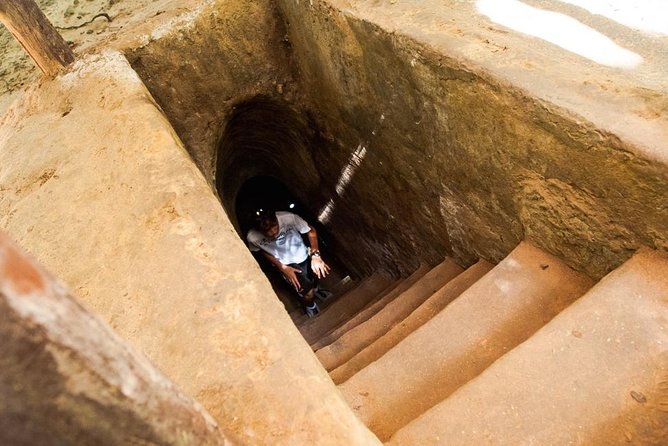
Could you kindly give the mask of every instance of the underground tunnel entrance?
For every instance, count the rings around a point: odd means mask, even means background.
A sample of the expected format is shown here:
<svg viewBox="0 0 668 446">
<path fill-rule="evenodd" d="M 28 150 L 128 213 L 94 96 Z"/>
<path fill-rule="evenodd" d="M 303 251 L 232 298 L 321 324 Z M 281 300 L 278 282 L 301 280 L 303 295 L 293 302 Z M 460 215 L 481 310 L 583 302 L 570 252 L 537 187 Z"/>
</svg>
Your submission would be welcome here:
<svg viewBox="0 0 668 446">
<path fill-rule="evenodd" d="M 292 194 L 284 184 L 275 178 L 261 175 L 247 180 L 241 187 L 236 200 L 235 209 L 240 234 L 246 243 L 246 235 L 253 227 L 254 222 L 257 216 L 264 212 L 287 212 L 295 214 L 301 217 L 313 227 L 315 227 L 318 234 L 318 246 L 332 269 L 327 277 L 318 281 L 319 285 L 322 289 L 338 288 L 339 281 L 346 282 L 344 268 L 339 265 L 329 254 L 326 232 L 322 226 L 317 224 L 316 220 L 297 198 Z M 295 295 L 295 291 L 284 279 L 281 273 L 259 252 L 252 252 L 263 271 L 269 279 L 277 295 L 288 311 L 298 313 L 301 308 Z M 303 242 L 308 246 L 309 242 L 307 234 L 302 234 Z"/>
<path fill-rule="evenodd" d="M 330 236 L 314 215 L 322 198 L 320 177 L 312 157 L 313 145 L 317 143 L 312 125 L 307 117 L 282 101 L 266 97 L 257 97 L 234 107 L 225 126 L 218 151 L 216 183 L 219 195 L 241 238 L 248 245 L 247 236 L 259 211 L 288 212 L 298 215 L 317 231 L 319 248 L 322 252 L 322 257 L 331 268 L 330 275 L 318 281 L 322 289 L 343 290 L 350 281 L 347 270 L 331 249 Z M 299 314 L 301 309 L 295 290 L 284 280 L 283 275 L 261 254 L 253 253 L 286 309 L 294 315 Z M 321 307 L 336 300 L 335 296 L 325 302 L 318 301 Z M 308 236 L 302 234 L 305 245 L 309 246 Z"/>
</svg>

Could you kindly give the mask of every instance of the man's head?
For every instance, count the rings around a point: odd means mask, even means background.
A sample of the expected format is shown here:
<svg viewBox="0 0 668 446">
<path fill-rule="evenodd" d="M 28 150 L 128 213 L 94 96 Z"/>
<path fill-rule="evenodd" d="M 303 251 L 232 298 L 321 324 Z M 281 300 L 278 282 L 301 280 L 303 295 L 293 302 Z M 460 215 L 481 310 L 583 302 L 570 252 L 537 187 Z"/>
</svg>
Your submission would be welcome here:
<svg viewBox="0 0 668 446">
<path fill-rule="evenodd" d="M 273 239 L 277 237 L 279 233 L 278 221 L 275 212 L 271 211 L 265 211 L 261 209 L 257 213 L 254 221 L 254 228 L 260 232 L 266 237 L 270 239 Z"/>
</svg>

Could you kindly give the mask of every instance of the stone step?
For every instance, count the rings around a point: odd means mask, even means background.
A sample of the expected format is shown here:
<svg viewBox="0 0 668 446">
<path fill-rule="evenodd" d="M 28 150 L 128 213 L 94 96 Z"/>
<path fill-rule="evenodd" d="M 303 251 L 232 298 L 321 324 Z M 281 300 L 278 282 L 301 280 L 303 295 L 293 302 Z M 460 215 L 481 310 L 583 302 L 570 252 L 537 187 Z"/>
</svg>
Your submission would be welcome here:
<svg viewBox="0 0 668 446">
<path fill-rule="evenodd" d="M 317 299 L 316 300 L 318 303 L 321 310 L 321 315 L 329 311 L 329 307 L 345 307 L 345 301 L 361 291 L 354 291 L 361 286 L 366 287 L 371 286 L 371 290 L 376 290 L 381 284 L 378 280 L 383 281 L 381 285 L 387 285 L 379 275 L 374 274 L 370 276 L 363 278 L 358 281 L 354 282 L 345 290 L 332 299 L 324 303 Z M 315 324 L 316 320 L 308 317 L 302 312 L 303 317 L 298 325 L 299 326 L 306 324 L 306 325 Z M 363 305 L 367 305 L 376 297 L 372 296 L 364 296 L 365 304 Z M 352 292 L 353 292 L 353 295 L 347 295 Z M 369 292 L 366 290 L 361 293 Z"/>
<path fill-rule="evenodd" d="M 379 293 L 388 287 L 393 282 L 379 273 L 373 275 L 361 281 L 359 285 L 338 299 L 333 303 L 322 311 L 317 317 L 307 319 L 298 327 L 306 341 L 311 344 L 318 340 L 323 335 L 347 320 L 355 314 L 372 300 L 378 297 Z"/>
<path fill-rule="evenodd" d="M 31 445 L 71 445 L 174 444 L 178 438 L 193 444 L 225 446 L 232 443 L 233 435 L 223 434 L 208 413 L 200 405 L 181 391 L 142 354 L 116 333 L 98 316 L 87 311 L 66 288 L 32 259 L 18 249 L 4 232 L 0 233 L 0 444 L 8 446 Z"/>
<path fill-rule="evenodd" d="M 319 285 L 323 287 L 332 293 L 332 297 L 324 302 L 317 300 L 319 306 L 322 311 L 331 305 L 348 292 L 355 288 L 359 283 L 352 279 L 350 276 L 347 275 L 330 287 L 328 283 L 329 276 L 325 279 L 319 281 Z M 299 326 L 309 319 L 300 305 L 298 308 L 290 312 L 289 314 L 295 325 Z"/>
<path fill-rule="evenodd" d="M 350 315 L 342 320 L 325 333 L 323 333 L 321 337 L 314 341 L 311 345 L 315 345 L 319 343 L 321 339 L 328 335 L 331 331 L 337 330 L 343 325 L 347 324 L 350 320 L 356 317 L 360 312 L 364 312 L 368 308 L 376 304 L 379 300 L 384 299 L 385 296 L 390 293 L 400 284 L 401 280 L 397 278 L 397 280 L 391 282 L 383 289 L 372 296 L 367 296 L 366 302 L 362 308 L 355 313 Z M 317 349 L 313 348 L 311 349 L 314 351 Z"/>
<path fill-rule="evenodd" d="M 368 299 L 365 305 L 355 314 L 351 316 L 351 318 L 356 316 L 360 312 L 364 311 L 371 306 L 375 305 L 375 303 L 389 293 L 391 293 L 400 283 L 402 279 L 397 279 L 393 281 L 387 283 L 390 283 L 375 295 Z M 330 332 L 342 325 L 348 322 L 349 318 L 341 323 L 339 326 L 333 328 Z"/>
<path fill-rule="evenodd" d="M 493 268 L 492 264 L 484 260 L 481 260 L 453 279 L 435 293 L 400 323 L 395 326 L 387 333 L 330 373 L 333 381 L 337 384 L 344 382 L 369 364 L 378 359 L 398 343 L 441 311 L 447 305 L 468 288 Z"/>
<path fill-rule="evenodd" d="M 668 445 L 668 256 L 643 249 L 622 266 L 604 278 L 584 296 L 528 340 L 503 357 L 477 378 L 395 434 L 391 445 L 424 445 L 446 443 L 450 445 L 493 444 L 500 445 L 529 444 L 621 444 Z"/>
<path fill-rule="evenodd" d="M 346 332 L 367 320 L 377 313 L 395 298 L 409 288 L 428 272 L 430 268 L 423 264 L 409 276 L 402 280 L 387 293 L 379 299 L 366 307 L 351 319 L 322 337 L 319 341 L 312 345 L 313 350 L 315 351 L 329 345 Z"/>
<path fill-rule="evenodd" d="M 396 298 L 370 319 L 354 328 L 343 335 L 333 343 L 324 348 L 317 351 L 316 355 L 327 370 L 332 370 L 347 361 L 364 348 L 373 342 L 388 331 L 395 325 L 400 322 L 430 296 L 444 285 L 464 270 L 452 260 L 448 258 L 431 270 L 406 291 Z"/>
<path fill-rule="evenodd" d="M 437 315 L 402 341 L 378 360 L 359 372 L 339 387 L 350 405 L 373 432 L 383 441 L 387 440 L 393 433 L 444 399 L 461 386 L 479 374 L 502 355 L 525 340 L 585 292 L 593 284 L 589 278 L 572 270 L 556 258 L 526 243 L 521 243 L 506 258 Z"/>
</svg>

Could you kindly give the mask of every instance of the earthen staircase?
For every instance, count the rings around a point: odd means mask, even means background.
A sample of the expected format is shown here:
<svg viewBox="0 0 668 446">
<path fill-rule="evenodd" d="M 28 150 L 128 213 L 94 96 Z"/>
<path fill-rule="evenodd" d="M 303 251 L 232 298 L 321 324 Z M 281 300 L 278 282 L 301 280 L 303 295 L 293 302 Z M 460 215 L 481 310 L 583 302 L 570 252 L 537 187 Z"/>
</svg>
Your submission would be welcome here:
<svg viewBox="0 0 668 446">
<path fill-rule="evenodd" d="M 482 259 L 465 271 L 449 259 L 432 269 L 423 266 L 407 279 L 392 283 L 378 276 L 371 277 L 324 309 L 316 319 L 295 319 L 302 333 L 355 412 L 381 440 L 393 445 L 474 444 L 668 444 L 668 258 L 645 248 L 596 284 L 584 275 L 572 270 L 558 259 L 526 243 L 522 243 L 495 267 Z"/>
</svg>

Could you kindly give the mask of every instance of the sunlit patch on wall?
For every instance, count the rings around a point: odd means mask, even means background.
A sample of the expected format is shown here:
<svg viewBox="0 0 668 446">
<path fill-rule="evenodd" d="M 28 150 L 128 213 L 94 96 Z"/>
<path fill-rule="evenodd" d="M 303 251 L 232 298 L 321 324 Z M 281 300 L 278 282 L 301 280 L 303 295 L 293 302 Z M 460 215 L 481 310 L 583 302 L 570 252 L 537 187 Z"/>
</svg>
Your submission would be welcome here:
<svg viewBox="0 0 668 446">
<path fill-rule="evenodd" d="M 618 45 L 608 37 L 573 18 L 567 15 L 533 7 L 517 0 L 478 0 L 476 4 L 478 11 L 496 23 L 507 27 L 519 32 L 540 38 L 571 52 L 603 65 L 621 68 L 633 68 L 640 64 L 643 60 L 641 56 Z"/>
<path fill-rule="evenodd" d="M 366 155 L 367 151 L 366 147 L 360 144 L 357 148 L 351 155 L 346 165 L 340 175 L 335 189 L 338 196 L 343 197 L 346 188 L 352 179 L 356 170 L 361 166 L 363 160 Z M 323 209 L 319 212 L 318 219 L 322 224 L 328 223 L 334 208 L 334 200 L 330 199 Z"/>
<path fill-rule="evenodd" d="M 665 0 L 636 0 L 632 1 L 626 0 L 560 0 L 561 2 L 570 4 L 584 9 L 591 13 L 603 16 L 627 27 L 647 32 L 668 35 L 668 2 Z"/>
</svg>

